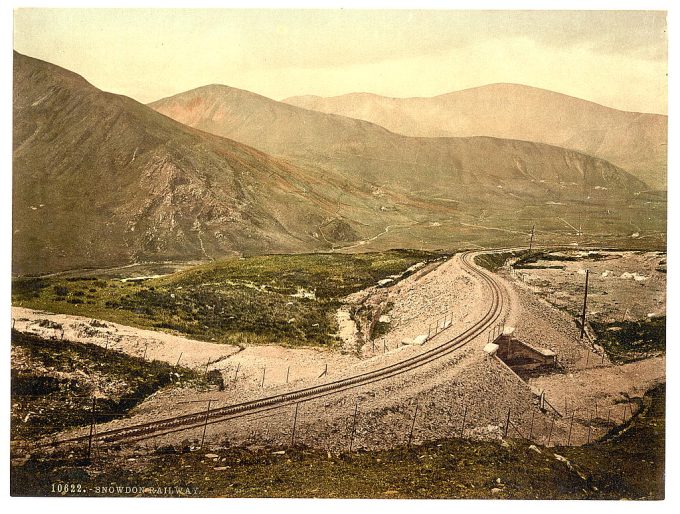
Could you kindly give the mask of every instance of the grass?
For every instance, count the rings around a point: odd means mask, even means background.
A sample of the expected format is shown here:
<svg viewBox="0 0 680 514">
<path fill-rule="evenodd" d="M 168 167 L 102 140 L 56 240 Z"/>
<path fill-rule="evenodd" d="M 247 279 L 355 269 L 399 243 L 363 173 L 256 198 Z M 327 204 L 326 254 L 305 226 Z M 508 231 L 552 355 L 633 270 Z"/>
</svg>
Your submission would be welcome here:
<svg viewBox="0 0 680 514">
<path fill-rule="evenodd" d="M 137 327 L 173 331 L 198 339 L 241 345 L 274 343 L 292 346 L 312 345 L 330 347 L 336 345 L 337 324 L 334 314 L 344 296 L 375 284 L 381 279 L 402 274 L 415 263 L 442 257 L 440 253 L 405 250 L 395 250 L 378 253 L 274 255 L 230 259 L 202 265 L 159 278 L 126 282 L 89 276 L 80 277 L 24 278 L 13 281 L 13 304 L 18 306 L 103 319 Z"/>
<path fill-rule="evenodd" d="M 609 357 L 613 362 L 620 363 L 632 362 L 647 357 L 652 354 L 665 352 L 666 326 L 666 316 L 661 316 L 645 320 L 641 320 L 605 323 L 591 321 L 591 325 L 597 334 L 599 344 L 603 345 Z"/>
<path fill-rule="evenodd" d="M 511 252 L 506 252 L 488 253 L 480 254 L 474 257 L 475 264 L 488 270 L 494 272 L 501 268 L 505 264 L 508 259 L 519 256 L 525 253 L 524 251 L 515 251 Z"/>
<path fill-rule="evenodd" d="M 123 416 L 130 409 L 154 392 L 164 387 L 189 382 L 200 383 L 201 379 L 193 371 L 157 361 L 148 361 L 93 345 L 63 340 L 48 340 L 33 335 L 23 334 L 13 330 L 11 336 L 12 348 L 19 353 L 18 362 L 13 362 L 11 374 L 12 414 L 11 433 L 12 439 L 34 438 L 78 426 L 89 424 L 92 418 L 92 395 L 98 395 L 95 419 L 100 422 Z"/>
<path fill-rule="evenodd" d="M 67 460 L 45 460 L 35 457 L 11 469 L 12 495 L 51 495 L 51 484 L 55 482 L 81 483 L 88 490 L 82 495 L 97 495 L 92 485 L 160 487 L 170 484 L 189 489 L 198 496 L 259 497 L 395 498 L 629 499 L 660 499 L 664 498 L 665 384 L 645 394 L 643 410 L 624 427 L 620 427 L 606 440 L 579 447 L 532 448 L 529 441 L 510 440 L 505 444 L 455 439 L 442 440 L 410 448 L 403 447 L 390 450 L 336 455 L 306 448 L 249 450 L 244 448 L 226 448 L 193 452 L 189 445 L 159 448 L 156 452 L 134 455 L 134 464 L 127 460 L 129 454 L 115 458 L 109 455 L 88 467 L 79 467 Z M 135 495 L 164 496 L 169 493 L 148 491 Z M 556 454 L 569 459 L 569 464 L 557 459 Z M 130 496 L 122 490 L 120 494 L 114 491 L 108 495 Z M 206 457 L 206 453 L 218 454 L 217 460 Z"/>
</svg>

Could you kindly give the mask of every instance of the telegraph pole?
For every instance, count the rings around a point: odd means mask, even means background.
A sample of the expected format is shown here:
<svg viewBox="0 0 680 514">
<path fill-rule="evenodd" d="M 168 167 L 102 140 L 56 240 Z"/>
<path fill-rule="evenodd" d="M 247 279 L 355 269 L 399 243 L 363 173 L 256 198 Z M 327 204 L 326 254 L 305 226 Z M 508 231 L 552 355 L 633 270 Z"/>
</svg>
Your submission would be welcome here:
<svg viewBox="0 0 680 514">
<path fill-rule="evenodd" d="M 581 319 L 581 329 L 580 338 L 583 339 L 585 332 L 586 310 L 587 302 L 588 288 L 589 274 L 589 270 L 586 270 L 586 276 L 584 296 L 583 307 Z"/>
<path fill-rule="evenodd" d="M 535 225 L 532 226 L 530 241 L 529 250 L 529 252 L 531 252 L 533 243 L 535 227 Z"/>
</svg>

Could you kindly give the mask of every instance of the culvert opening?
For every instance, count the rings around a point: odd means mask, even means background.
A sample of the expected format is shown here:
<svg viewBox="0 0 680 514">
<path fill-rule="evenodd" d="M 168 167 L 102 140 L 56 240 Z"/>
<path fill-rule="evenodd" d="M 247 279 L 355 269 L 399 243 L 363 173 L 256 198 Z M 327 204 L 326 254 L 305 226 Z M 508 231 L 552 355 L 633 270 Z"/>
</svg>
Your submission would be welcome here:
<svg viewBox="0 0 680 514">
<path fill-rule="evenodd" d="M 514 337 L 514 329 L 508 326 L 493 342 L 494 348 L 491 348 L 498 358 L 510 367 L 516 374 L 525 379 L 530 377 L 553 372 L 557 365 L 556 353 L 551 350 L 543 348 L 537 348 Z"/>
</svg>

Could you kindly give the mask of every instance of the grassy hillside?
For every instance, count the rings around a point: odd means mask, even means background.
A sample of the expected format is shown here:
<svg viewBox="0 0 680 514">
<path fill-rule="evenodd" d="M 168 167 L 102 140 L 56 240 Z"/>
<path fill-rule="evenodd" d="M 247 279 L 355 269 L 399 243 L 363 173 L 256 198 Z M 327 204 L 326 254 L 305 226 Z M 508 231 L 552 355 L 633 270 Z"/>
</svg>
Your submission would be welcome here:
<svg viewBox="0 0 680 514">
<path fill-rule="evenodd" d="M 95 418 L 97 422 L 107 422 L 114 418 L 123 416 L 127 411 L 144 400 L 147 396 L 164 387 L 191 383 L 198 385 L 203 379 L 191 370 L 155 361 L 148 361 L 96 346 L 63 340 L 48 340 L 35 336 L 12 331 L 11 338 L 12 350 L 11 391 L 12 395 L 11 428 L 12 439 L 30 439 L 70 428 L 89 424 L 92 419 L 92 397 L 96 395 Z"/>
<path fill-rule="evenodd" d="M 274 343 L 293 346 L 306 345 L 332 346 L 336 344 L 337 325 L 335 312 L 344 296 L 372 285 L 389 276 L 401 275 L 418 262 L 438 258 L 440 254 L 416 251 L 399 250 L 383 253 L 277 255 L 224 260 L 200 266 L 159 278 L 129 281 L 84 277 L 18 278 L 13 283 L 13 305 L 102 319 L 139 327 L 174 331 L 199 339 L 236 344 Z"/>
</svg>

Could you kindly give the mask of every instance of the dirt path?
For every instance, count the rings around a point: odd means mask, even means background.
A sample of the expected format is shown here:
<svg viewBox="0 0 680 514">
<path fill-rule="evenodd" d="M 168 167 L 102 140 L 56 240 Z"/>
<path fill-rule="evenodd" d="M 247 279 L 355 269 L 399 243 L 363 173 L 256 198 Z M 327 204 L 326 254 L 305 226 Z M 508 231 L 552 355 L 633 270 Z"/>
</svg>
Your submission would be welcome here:
<svg viewBox="0 0 680 514">
<path fill-rule="evenodd" d="M 107 321 L 102 321 L 84 317 L 52 313 L 13 306 L 12 313 L 15 329 L 22 332 L 36 334 L 46 338 L 65 339 L 73 341 L 94 344 L 123 352 L 129 355 L 167 362 L 171 364 L 180 364 L 194 368 L 204 367 L 209 360 L 213 362 L 222 360 L 239 352 L 240 347 L 193 340 L 181 336 L 127 326 Z M 58 326 L 49 326 L 54 323 Z"/>
</svg>

